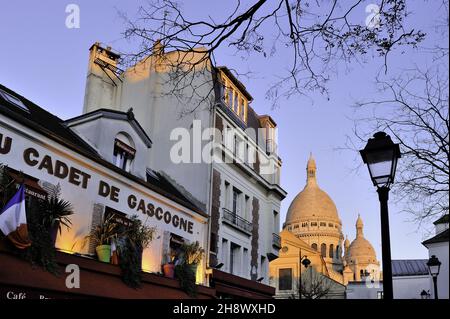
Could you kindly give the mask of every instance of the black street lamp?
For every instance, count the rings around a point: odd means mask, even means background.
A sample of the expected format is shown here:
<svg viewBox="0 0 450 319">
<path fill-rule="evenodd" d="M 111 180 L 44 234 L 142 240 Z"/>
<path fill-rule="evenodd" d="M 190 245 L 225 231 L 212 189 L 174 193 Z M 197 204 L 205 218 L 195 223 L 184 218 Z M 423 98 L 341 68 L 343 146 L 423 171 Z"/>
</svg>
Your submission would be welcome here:
<svg viewBox="0 0 450 319">
<path fill-rule="evenodd" d="M 438 299 L 437 280 L 437 278 L 439 274 L 441 263 L 438 258 L 434 255 L 433 254 L 429 260 L 428 260 L 427 264 L 429 271 L 429 272 L 433 279 L 434 291 L 435 300 L 436 299 Z"/>
<path fill-rule="evenodd" d="M 360 151 L 364 164 L 367 164 L 372 182 L 376 186 L 379 197 L 380 205 L 381 225 L 383 265 L 383 298 L 389 300 L 393 299 L 392 270 L 391 260 L 390 241 L 389 227 L 388 204 L 390 185 L 393 183 L 398 159 L 401 157 L 399 144 L 395 144 L 387 134 L 383 132 L 377 132 L 368 142 L 364 149 Z"/>
<path fill-rule="evenodd" d="M 302 283 L 301 278 L 302 270 L 301 265 L 303 265 L 306 270 L 311 263 L 311 262 L 307 257 L 306 255 L 302 256 L 301 255 L 301 250 L 300 251 L 300 256 L 299 273 L 299 299 L 302 299 Z"/>
</svg>

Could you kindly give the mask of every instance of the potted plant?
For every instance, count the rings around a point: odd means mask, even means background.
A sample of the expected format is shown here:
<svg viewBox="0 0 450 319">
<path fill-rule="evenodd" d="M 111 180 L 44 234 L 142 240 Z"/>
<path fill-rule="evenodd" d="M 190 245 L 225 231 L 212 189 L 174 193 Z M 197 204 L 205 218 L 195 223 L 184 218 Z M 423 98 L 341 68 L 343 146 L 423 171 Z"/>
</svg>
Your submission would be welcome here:
<svg viewBox="0 0 450 319">
<path fill-rule="evenodd" d="M 189 296 L 196 297 L 197 293 L 196 278 L 196 271 L 204 253 L 204 249 L 200 247 L 200 243 L 197 241 L 192 243 L 184 243 L 181 247 L 182 262 L 175 267 L 175 275 L 178 279 L 181 287 Z"/>
<path fill-rule="evenodd" d="M 185 264 L 189 267 L 195 275 L 198 265 L 200 262 L 204 253 L 204 249 L 200 247 L 200 243 L 197 241 L 189 244 L 185 242 L 182 246 L 182 251 Z"/>
<path fill-rule="evenodd" d="M 162 265 L 164 276 L 170 278 L 174 278 L 175 274 L 174 272 L 175 266 L 174 259 L 172 258 L 173 257 L 169 255 L 167 256 L 166 257 L 166 262 Z"/>
<path fill-rule="evenodd" d="M 142 222 L 136 214 L 130 217 L 130 225 L 123 235 L 123 245 L 119 248 L 120 260 L 119 264 L 122 270 L 122 277 L 124 282 L 129 286 L 135 288 L 139 287 L 141 282 L 142 259 L 143 249 L 149 245 L 153 239 L 156 231 L 156 227 L 151 227 Z"/>
<path fill-rule="evenodd" d="M 71 203 L 60 198 L 60 186 L 58 185 L 54 192 L 48 195 L 45 200 L 40 201 L 39 207 L 42 223 L 48 230 L 50 234 L 52 241 L 53 245 L 55 245 L 57 234 L 59 230 L 60 235 L 62 231 L 62 226 L 65 226 L 68 230 L 71 226 L 70 216 L 73 215 L 73 209 Z"/>
<path fill-rule="evenodd" d="M 109 263 L 111 256 L 111 239 L 118 237 L 118 226 L 114 219 L 114 215 L 111 215 L 106 218 L 98 225 L 92 229 L 90 233 L 86 238 L 92 240 L 96 243 L 96 251 L 98 259 L 103 262 Z"/>
</svg>

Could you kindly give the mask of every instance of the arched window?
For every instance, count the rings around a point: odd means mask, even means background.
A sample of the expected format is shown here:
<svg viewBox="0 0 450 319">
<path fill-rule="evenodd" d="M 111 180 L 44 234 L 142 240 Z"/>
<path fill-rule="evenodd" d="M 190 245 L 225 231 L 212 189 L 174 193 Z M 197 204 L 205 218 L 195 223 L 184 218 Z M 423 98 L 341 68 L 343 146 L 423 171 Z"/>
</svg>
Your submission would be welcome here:
<svg viewBox="0 0 450 319">
<path fill-rule="evenodd" d="M 313 249 L 317 251 L 318 247 L 316 243 L 314 243 L 311 245 L 312 249 Z"/>
<path fill-rule="evenodd" d="M 339 258 L 340 256 L 340 249 L 339 245 L 337 245 L 336 250 L 336 258 Z"/>
<path fill-rule="evenodd" d="M 332 243 L 329 247 L 329 256 L 330 258 L 334 258 L 334 246 Z"/>
<path fill-rule="evenodd" d="M 326 257 L 326 251 L 327 253 L 326 244 L 324 243 L 322 244 L 321 245 L 321 253 L 322 257 Z"/>
<path fill-rule="evenodd" d="M 113 155 L 113 163 L 118 167 L 128 172 L 130 171 L 132 162 L 135 157 L 136 151 L 134 144 L 130 137 L 124 133 L 120 133 L 115 136 Z"/>
</svg>

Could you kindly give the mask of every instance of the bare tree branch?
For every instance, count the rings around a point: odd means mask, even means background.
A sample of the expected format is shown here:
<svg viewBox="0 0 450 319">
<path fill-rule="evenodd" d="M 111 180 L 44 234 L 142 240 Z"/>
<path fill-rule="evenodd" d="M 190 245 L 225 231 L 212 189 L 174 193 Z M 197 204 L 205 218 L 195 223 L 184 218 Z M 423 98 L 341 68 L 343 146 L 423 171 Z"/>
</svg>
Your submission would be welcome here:
<svg viewBox="0 0 450 319">
<path fill-rule="evenodd" d="M 355 61 L 371 52 L 376 52 L 383 60 L 387 71 L 389 53 L 399 46 L 415 46 L 423 40 L 425 34 L 415 30 L 404 30 L 404 20 L 407 15 L 406 0 L 382 0 L 370 20 L 363 23 L 365 17 L 360 15 L 364 8 L 362 0 L 345 1 L 255 0 L 251 3 L 238 1 L 225 16 L 213 18 L 211 13 L 207 14 L 204 19 L 190 19 L 179 3 L 172 0 L 155 0 L 140 8 L 137 19 L 129 19 L 123 15 L 128 24 L 124 34 L 127 39 L 139 41 L 141 49 L 128 55 L 126 60 L 133 65 L 152 54 L 155 44 L 161 43 L 167 51 L 191 52 L 201 54 L 204 58 L 192 60 L 184 59 L 176 62 L 183 65 L 182 70 L 191 77 L 197 66 L 212 58 L 219 49 L 232 48 L 247 55 L 260 54 L 269 59 L 279 52 L 291 52 L 292 59 L 287 62 L 287 68 L 276 75 L 278 79 L 268 89 L 266 97 L 272 100 L 274 106 L 280 97 L 288 98 L 294 95 L 316 91 L 327 95 L 327 83 L 338 61 L 346 64 Z M 183 83 L 187 76 L 177 73 L 184 79 L 180 83 L 189 85 L 190 81 Z M 180 92 L 187 87 L 179 86 Z"/>
</svg>

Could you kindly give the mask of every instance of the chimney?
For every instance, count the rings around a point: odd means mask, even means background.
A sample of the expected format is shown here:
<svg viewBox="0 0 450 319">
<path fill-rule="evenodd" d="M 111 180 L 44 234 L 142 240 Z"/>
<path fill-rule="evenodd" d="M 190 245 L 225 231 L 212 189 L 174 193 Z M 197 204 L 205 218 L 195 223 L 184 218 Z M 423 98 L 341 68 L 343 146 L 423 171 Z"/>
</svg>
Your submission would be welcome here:
<svg viewBox="0 0 450 319">
<path fill-rule="evenodd" d="M 114 98 L 117 90 L 117 86 L 119 82 L 114 70 L 117 70 L 117 64 L 120 58 L 120 55 L 114 52 L 110 46 L 106 47 L 102 46 L 99 42 L 95 42 L 90 48 L 87 77 L 86 82 L 84 102 L 83 113 L 87 113 L 100 108 L 114 108 L 115 102 L 116 102 Z"/>
</svg>

